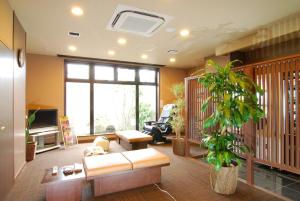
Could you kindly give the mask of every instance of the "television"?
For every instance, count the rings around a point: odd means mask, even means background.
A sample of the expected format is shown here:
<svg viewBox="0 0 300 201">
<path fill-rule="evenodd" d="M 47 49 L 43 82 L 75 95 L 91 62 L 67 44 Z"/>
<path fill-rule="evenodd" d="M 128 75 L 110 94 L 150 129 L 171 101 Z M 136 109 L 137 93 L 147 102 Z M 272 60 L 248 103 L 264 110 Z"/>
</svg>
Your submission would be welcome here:
<svg viewBox="0 0 300 201">
<path fill-rule="evenodd" d="M 57 109 L 41 109 L 36 112 L 36 116 L 35 120 L 31 125 L 30 129 L 40 128 L 56 126 L 58 125 L 57 120 Z M 37 110 L 29 110 L 28 113 L 28 117 L 33 113 Z"/>
</svg>

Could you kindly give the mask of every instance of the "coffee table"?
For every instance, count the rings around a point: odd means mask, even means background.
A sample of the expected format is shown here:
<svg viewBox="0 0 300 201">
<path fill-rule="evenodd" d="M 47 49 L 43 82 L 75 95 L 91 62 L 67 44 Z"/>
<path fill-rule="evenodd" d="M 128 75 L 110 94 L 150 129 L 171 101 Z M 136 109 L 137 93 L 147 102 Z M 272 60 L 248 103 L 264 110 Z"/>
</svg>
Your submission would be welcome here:
<svg viewBox="0 0 300 201">
<path fill-rule="evenodd" d="M 84 182 L 85 178 L 85 173 L 83 169 L 83 167 L 81 173 L 74 173 L 70 175 L 65 175 L 63 172 L 63 168 L 69 166 L 59 167 L 57 175 L 52 176 L 52 168 L 46 170 L 43 178 L 41 183 L 46 185 L 46 201 L 78 201 L 82 200 L 82 183 Z"/>
<path fill-rule="evenodd" d="M 148 143 L 152 141 L 153 140 L 152 136 L 142 133 L 136 130 L 128 130 L 124 131 L 116 131 L 116 135 L 118 136 L 119 140 L 119 144 L 123 147 L 128 150 L 134 150 L 147 148 Z"/>
</svg>

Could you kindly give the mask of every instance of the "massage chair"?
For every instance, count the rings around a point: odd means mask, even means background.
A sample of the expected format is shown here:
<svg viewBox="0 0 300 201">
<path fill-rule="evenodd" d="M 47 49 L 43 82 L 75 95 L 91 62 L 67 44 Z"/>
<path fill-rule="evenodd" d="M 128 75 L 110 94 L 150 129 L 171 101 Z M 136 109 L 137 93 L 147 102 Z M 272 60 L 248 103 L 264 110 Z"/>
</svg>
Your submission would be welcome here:
<svg viewBox="0 0 300 201">
<path fill-rule="evenodd" d="M 170 122 L 172 114 L 171 115 L 173 108 L 176 106 L 173 104 L 168 104 L 164 106 L 160 117 L 158 121 L 150 121 L 144 122 L 143 133 L 150 135 L 153 137 L 153 143 L 155 144 L 159 144 L 164 143 L 168 140 L 166 140 L 166 136 L 170 134 L 172 132 L 172 128 L 169 122 Z"/>
</svg>

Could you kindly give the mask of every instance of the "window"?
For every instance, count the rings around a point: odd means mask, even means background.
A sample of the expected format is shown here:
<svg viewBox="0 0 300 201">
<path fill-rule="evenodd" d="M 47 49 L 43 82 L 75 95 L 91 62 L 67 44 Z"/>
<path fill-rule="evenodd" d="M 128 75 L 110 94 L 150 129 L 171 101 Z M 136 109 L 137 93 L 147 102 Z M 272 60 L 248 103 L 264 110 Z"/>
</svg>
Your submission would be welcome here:
<svg viewBox="0 0 300 201">
<path fill-rule="evenodd" d="M 146 70 L 142 69 L 144 70 L 139 70 L 139 74 L 140 82 L 145 82 L 154 83 L 155 81 L 155 71 L 153 70 Z"/>
<path fill-rule="evenodd" d="M 100 84 L 96 83 L 94 87 L 94 104 L 95 102 L 94 111 L 94 120 L 95 124 L 94 127 L 95 133 L 108 133 L 112 132 L 116 130 L 136 130 L 136 89 L 134 85 L 105 84 Z M 105 96 L 102 95 L 105 94 Z"/>
<path fill-rule="evenodd" d="M 67 64 L 67 78 L 78 79 L 89 79 L 89 65 L 83 64 Z"/>
<path fill-rule="evenodd" d="M 99 66 L 95 66 L 95 80 L 104 80 L 113 81 L 114 79 L 114 69 L 113 67 Z"/>
<path fill-rule="evenodd" d="M 156 119 L 156 92 L 156 86 L 152 86 L 143 85 L 139 86 L 139 130 L 142 130 L 144 125 L 144 122 L 148 121 L 152 121 Z"/>
<path fill-rule="evenodd" d="M 100 134 L 113 132 L 116 130 L 141 130 L 145 121 L 156 120 L 157 109 L 158 69 L 131 67 L 118 65 L 108 64 L 91 63 L 85 64 L 66 61 L 65 90 L 66 103 L 65 107 L 66 109 L 65 113 L 69 117 L 74 133 L 78 135 Z"/>
<path fill-rule="evenodd" d="M 72 127 L 72 132 L 77 135 L 86 135 L 90 133 L 90 84 L 88 83 L 66 82 L 66 114 L 69 118 L 70 124 Z"/>
<path fill-rule="evenodd" d="M 135 70 L 133 69 L 118 68 L 118 81 L 135 81 Z"/>
</svg>

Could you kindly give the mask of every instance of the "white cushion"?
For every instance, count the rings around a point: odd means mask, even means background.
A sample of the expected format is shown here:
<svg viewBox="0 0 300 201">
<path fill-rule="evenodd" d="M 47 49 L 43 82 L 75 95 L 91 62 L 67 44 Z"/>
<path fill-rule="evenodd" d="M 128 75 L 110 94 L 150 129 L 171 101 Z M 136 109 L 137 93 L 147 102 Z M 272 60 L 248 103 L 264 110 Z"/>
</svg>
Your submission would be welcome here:
<svg viewBox="0 0 300 201">
<path fill-rule="evenodd" d="M 170 164 L 170 160 L 168 156 L 160 152 L 153 148 L 146 148 L 148 149 L 143 149 L 130 151 L 122 152 L 123 155 L 132 163 L 133 169 L 143 168 L 157 166 L 168 165 Z"/>
<path fill-rule="evenodd" d="M 105 152 L 106 151 L 109 151 L 109 140 L 106 139 L 101 136 L 97 136 L 99 137 L 96 137 L 93 143 L 93 146 L 99 146 L 103 148 Z"/>
<path fill-rule="evenodd" d="M 92 156 L 84 158 L 84 167 L 87 178 L 88 177 L 98 176 L 112 173 L 125 171 L 132 170 L 132 164 L 120 153 L 110 153 L 112 154 L 100 155 Z"/>
<path fill-rule="evenodd" d="M 102 147 L 98 146 L 91 146 L 87 147 L 84 151 L 84 156 L 100 155 L 106 154 L 105 153 L 105 152 Z"/>
</svg>

